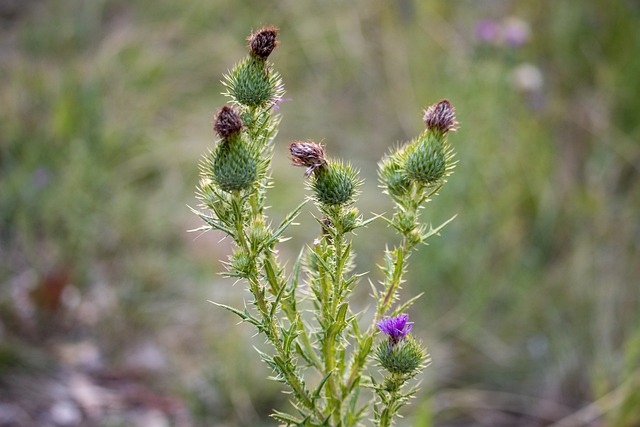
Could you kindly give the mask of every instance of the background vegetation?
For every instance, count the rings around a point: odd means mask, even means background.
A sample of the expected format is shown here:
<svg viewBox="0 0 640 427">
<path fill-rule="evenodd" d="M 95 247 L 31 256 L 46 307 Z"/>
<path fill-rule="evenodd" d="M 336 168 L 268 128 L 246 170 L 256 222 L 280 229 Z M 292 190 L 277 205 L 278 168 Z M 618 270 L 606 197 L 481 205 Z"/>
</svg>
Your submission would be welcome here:
<svg viewBox="0 0 640 427">
<path fill-rule="evenodd" d="M 287 141 L 309 138 L 324 142 L 330 155 L 351 160 L 366 180 L 359 210 L 379 213 L 391 209 L 377 189 L 376 163 L 392 144 L 410 138 L 421 130 L 421 108 L 446 97 L 456 106 L 461 129 L 450 137 L 461 162 L 446 188 L 425 214 L 438 224 L 457 212 L 458 218 L 414 258 L 404 295 L 426 294 L 411 310 L 415 334 L 429 346 L 435 363 L 423 375 L 422 391 L 401 423 L 408 426 L 636 426 L 640 424 L 640 168 L 640 6 L 633 0 L 548 1 L 286 0 L 140 0 L 133 2 L 118 0 L 1 0 L 0 11 L 0 425 L 40 425 L 189 425 L 251 426 L 275 424 L 266 415 L 287 400 L 251 348 L 263 342 L 228 313 L 205 302 L 209 299 L 240 306 L 245 291 L 217 275 L 230 247 L 216 235 L 185 233 L 200 224 L 185 206 L 193 203 L 199 157 L 214 142 L 210 117 L 223 102 L 221 75 L 245 55 L 245 35 L 266 23 L 281 28 L 281 44 L 272 59 L 283 76 L 289 99 L 281 105 L 283 119 L 277 143 L 271 217 L 279 220 L 304 197 L 302 173 L 287 163 Z M 359 268 L 374 280 L 384 244 L 395 236 L 380 222 L 361 232 L 356 240 Z M 281 251 L 282 259 L 296 255 L 319 231 L 308 213 Z M 362 306 L 368 303 L 368 284 L 361 282 Z"/>
</svg>

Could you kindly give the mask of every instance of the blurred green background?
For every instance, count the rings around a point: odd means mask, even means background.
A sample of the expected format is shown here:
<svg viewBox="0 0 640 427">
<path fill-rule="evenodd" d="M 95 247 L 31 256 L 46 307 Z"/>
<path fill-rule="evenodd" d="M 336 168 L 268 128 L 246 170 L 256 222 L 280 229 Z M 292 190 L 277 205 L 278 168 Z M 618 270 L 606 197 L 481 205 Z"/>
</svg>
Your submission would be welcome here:
<svg viewBox="0 0 640 427">
<path fill-rule="evenodd" d="M 251 347 L 264 344 L 251 328 L 206 300 L 241 306 L 248 297 L 242 286 L 218 276 L 231 244 L 216 234 L 186 233 L 201 224 L 185 205 L 193 205 L 199 158 L 213 144 L 212 115 L 223 102 L 221 76 L 245 55 L 247 33 L 267 23 L 280 27 L 280 45 L 271 58 L 282 75 L 289 99 L 281 105 L 282 123 L 276 143 L 270 216 L 277 222 L 305 196 L 302 171 L 289 166 L 287 144 L 294 139 L 322 140 L 330 155 L 351 160 L 366 181 L 358 206 L 363 213 L 390 212 L 391 206 L 377 187 L 376 162 L 391 146 L 422 131 L 421 109 L 445 97 L 455 105 L 462 128 L 450 137 L 460 159 L 456 172 L 423 216 L 435 225 L 458 213 L 457 219 L 412 258 L 403 296 L 426 293 L 410 311 L 416 335 L 430 348 L 434 362 L 423 374 L 420 394 L 405 411 L 401 426 L 640 426 L 640 4 L 633 0 L 539 1 L 303 0 L 137 0 L 0 0 L 0 405 L 0 426 L 167 426 L 275 426 L 268 416 L 272 408 L 282 408 L 287 399 Z M 375 282 L 384 245 L 396 240 L 380 220 L 355 237 L 358 267 Z M 311 214 L 305 211 L 280 251 L 282 261 L 295 256 L 318 232 Z M 370 303 L 367 280 L 363 280 L 357 295 L 362 306 Z"/>
</svg>

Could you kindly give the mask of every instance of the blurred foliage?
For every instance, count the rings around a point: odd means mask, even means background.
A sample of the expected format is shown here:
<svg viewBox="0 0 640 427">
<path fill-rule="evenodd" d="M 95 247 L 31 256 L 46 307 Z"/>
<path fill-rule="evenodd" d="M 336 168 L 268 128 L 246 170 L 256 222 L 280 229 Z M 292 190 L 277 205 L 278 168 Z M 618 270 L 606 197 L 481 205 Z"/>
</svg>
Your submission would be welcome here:
<svg viewBox="0 0 640 427">
<path fill-rule="evenodd" d="M 284 80 L 289 100 L 281 105 L 283 120 L 277 142 L 271 216 L 280 219 L 304 197 L 301 172 L 288 166 L 286 147 L 290 139 L 314 139 L 325 142 L 329 155 L 347 158 L 361 168 L 366 181 L 360 209 L 379 213 L 391 209 L 378 195 L 374 164 L 394 143 L 407 139 L 421 128 L 420 109 L 446 96 L 456 106 L 461 129 L 450 137 L 461 161 L 446 190 L 427 214 L 437 224 L 457 212 L 459 217 L 413 258 L 405 294 L 426 293 L 411 313 L 416 332 L 429 346 L 435 361 L 425 374 L 426 387 L 406 425 L 549 425 L 564 417 L 567 426 L 584 416 L 601 426 L 631 426 L 640 424 L 640 221 L 640 78 L 640 6 L 632 0 L 423 2 L 415 0 L 376 1 L 214 0 L 207 1 L 35 0 L 0 4 L 0 170 L 0 375 L 13 370 L 21 354 L 38 354 L 38 366 L 51 366 L 40 359 L 61 343 L 88 339 L 98 344 L 106 366 L 126 367 L 128 352 L 142 342 L 152 342 L 162 350 L 164 364 L 154 374 L 153 385 L 186 401 L 194 425 L 258 425 L 285 398 L 264 377 L 269 374 L 250 348 L 263 344 L 223 312 L 206 303 L 206 299 L 242 304 L 243 290 L 215 276 L 229 247 L 216 236 L 184 233 L 197 224 L 185 205 L 193 204 L 199 154 L 212 142 L 211 115 L 222 103 L 220 76 L 244 55 L 244 36 L 263 23 L 281 28 L 281 45 L 272 58 Z M 515 18 L 529 29 L 526 40 L 516 45 L 477 36 L 478 25 L 486 20 L 503 27 Z M 383 224 L 373 224 L 378 240 L 356 242 L 360 271 L 374 271 L 386 239 L 394 238 Z M 280 255 L 292 256 L 319 231 L 308 214 Z M 367 283 L 362 281 L 362 305 L 368 304 Z"/>
</svg>

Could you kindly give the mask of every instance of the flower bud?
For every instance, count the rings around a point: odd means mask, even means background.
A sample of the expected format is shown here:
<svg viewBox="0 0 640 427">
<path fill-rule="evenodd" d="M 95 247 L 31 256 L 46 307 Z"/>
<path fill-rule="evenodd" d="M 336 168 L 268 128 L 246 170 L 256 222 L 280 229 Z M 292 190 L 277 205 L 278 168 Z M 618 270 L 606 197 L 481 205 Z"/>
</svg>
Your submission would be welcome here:
<svg viewBox="0 0 640 427">
<path fill-rule="evenodd" d="M 270 235 L 269 231 L 262 216 L 257 216 L 252 219 L 250 226 L 248 228 L 248 239 L 250 243 L 253 248 L 257 248 L 265 241 L 269 239 Z"/>
<path fill-rule="evenodd" d="M 241 277 L 248 277 L 250 274 L 253 267 L 253 261 L 252 257 L 243 250 L 238 248 L 237 247 L 229 258 L 227 265 L 232 274 L 237 275 Z"/>
<path fill-rule="evenodd" d="M 255 149 L 253 151 L 247 142 L 240 138 L 234 141 L 224 141 L 216 146 L 211 155 L 212 159 L 209 163 L 211 166 L 211 177 L 218 187 L 227 192 L 249 189 L 255 182 L 258 176 L 258 167 L 259 159 Z"/>
<path fill-rule="evenodd" d="M 217 113 L 214 119 L 214 130 L 221 139 L 226 139 L 240 132 L 243 126 L 242 121 L 238 112 L 235 108 L 225 105 Z"/>
<path fill-rule="evenodd" d="M 269 78 L 269 66 L 265 62 L 258 58 L 252 56 L 248 56 L 234 68 L 226 78 L 225 85 L 228 89 L 228 94 L 241 104 L 252 107 L 262 106 L 276 97 L 278 90 L 278 78 Z"/>
<path fill-rule="evenodd" d="M 329 206 L 339 206 L 353 202 L 358 184 L 357 173 L 349 164 L 345 164 L 341 162 L 329 162 L 326 166 L 316 170 L 312 184 L 315 198 L 319 203 Z"/>
<path fill-rule="evenodd" d="M 438 183 L 449 173 L 452 166 L 450 163 L 451 155 L 451 151 L 445 141 L 430 132 L 424 132 L 408 149 L 405 166 L 406 175 L 409 179 L 424 185 L 430 186 Z"/>
<path fill-rule="evenodd" d="M 278 45 L 277 34 L 278 36 L 278 28 L 271 26 L 265 26 L 256 32 L 251 34 L 247 39 L 249 42 L 249 47 L 251 54 L 263 60 L 267 59 L 272 52 Z"/>
<path fill-rule="evenodd" d="M 399 198 L 407 194 L 411 187 L 411 183 L 406 174 L 403 166 L 404 160 L 403 155 L 405 150 L 399 150 L 384 157 L 380 163 L 378 173 L 380 181 L 388 193 L 393 197 Z"/>
<path fill-rule="evenodd" d="M 454 108 L 448 100 L 442 100 L 437 103 L 430 106 L 425 110 L 423 119 L 428 130 L 434 131 L 440 134 L 445 134 L 448 132 L 457 130 L 458 121 L 456 121 L 455 110 Z"/>
<path fill-rule="evenodd" d="M 340 226 L 343 232 L 351 232 L 359 226 L 361 222 L 361 218 L 359 212 L 357 208 L 353 207 L 345 212 L 340 218 Z"/>
</svg>

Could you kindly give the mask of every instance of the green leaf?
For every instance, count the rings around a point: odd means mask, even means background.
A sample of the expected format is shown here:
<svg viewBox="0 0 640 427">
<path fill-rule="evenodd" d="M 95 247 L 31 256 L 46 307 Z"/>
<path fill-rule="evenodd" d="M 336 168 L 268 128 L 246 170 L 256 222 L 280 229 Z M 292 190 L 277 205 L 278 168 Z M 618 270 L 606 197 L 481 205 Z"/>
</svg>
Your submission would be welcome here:
<svg viewBox="0 0 640 427">
<path fill-rule="evenodd" d="M 409 307 L 418 299 L 424 295 L 424 292 L 421 293 L 413 297 L 406 302 L 401 305 L 393 312 L 392 317 L 402 313 L 406 312 Z"/>
<path fill-rule="evenodd" d="M 321 397 L 321 391 L 325 384 L 333 373 L 334 372 L 328 372 L 322 379 L 313 394 L 312 398 L 315 400 Z"/>
<path fill-rule="evenodd" d="M 287 423 L 285 424 L 289 425 L 303 426 L 307 419 L 302 419 L 286 413 L 277 411 L 274 411 L 270 416 L 280 422 Z"/>
<path fill-rule="evenodd" d="M 268 248 L 272 246 L 284 232 L 293 222 L 300 212 L 302 208 L 307 203 L 307 199 L 300 204 L 291 212 L 287 216 L 282 222 L 270 238 L 265 242 L 264 247 Z"/>
<path fill-rule="evenodd" d="M 359 227 L 365 227 L 375 220 L 379 218 L 382 218 L 386 220 L 386 219 L 384 216 L 384 214 L 374 214 L 374 216 L 366 220 L 359 223 L 358 226 Z"/>
<path fill-rule="evenodd" d="M 207 215 L 187 205 L 191 211 L 197 215 L 205 222 L 214 229 L 221 231 L 234 238 L 234 232 L 219 221 L 215 218 Z M 197 229 L 192 231 L 199 230 Z"/>
<path fill-rule="evenodd" d="M 242 311 L 230 306 L 223 304 L 214 302 L 214 301 L 209 300 L 207 301 L 217 306 L 225 309 L 237 315 L 247 322 L 252 324 L 262 331 L 263 328 L 261 322 L 250 314 L 246 308 Z"/>
<path fill-rule="evenodd" d="M 454 220 L 457 216 L 457 214 L 452 217 L 434 229 L 434 228 L 430 226 L 428 232 L 424 233 L 421 237 L 421 239 L 423 243 L 430 237 L 437 234 L 447 225 Z"/>
<path fill-rule="evenodd" d="M 283 350 L 285 354 L 289 355 L 293 341 L 297 338 L 298 332 L 295 324 L 291 324 L 289 328 L 283 331 Z"/>
<path fill-rule="evenodd" d="M 283 293 L 284 287 L 279 281 L 276 273 L 271 262 L 268 258 L 263 264 L 267 280 L 270 285 L 271 291 L 273 294 L 277 295 L 277 300 L 279 301 Z"/>
</svg>

